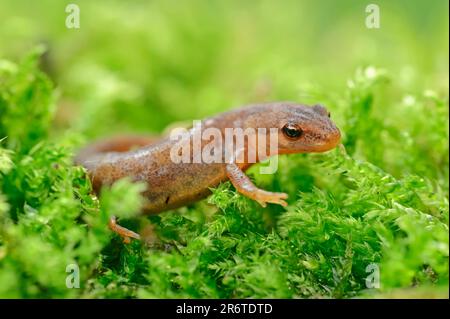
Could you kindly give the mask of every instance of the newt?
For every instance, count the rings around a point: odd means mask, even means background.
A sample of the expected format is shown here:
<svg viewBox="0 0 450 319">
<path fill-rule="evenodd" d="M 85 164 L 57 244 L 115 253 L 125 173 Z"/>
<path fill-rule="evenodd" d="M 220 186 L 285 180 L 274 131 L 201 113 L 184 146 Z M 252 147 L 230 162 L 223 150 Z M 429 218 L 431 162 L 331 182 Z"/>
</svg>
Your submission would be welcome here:
<svg viewBox="0 0 450 319">
<path fill-rule="evenodd" d="M 145 182 L 147 187 L 143 194 L 148 200 L 143 209 L 143 214 L 153 214 L 180 207 L 197 201 L 206 197 L 211 193 L 210 188 L 216 187 L 219 183 L 229 180 L 238 192 L 256 201 L 265 207 L 268 202 L 285 206 L 287 194 L 259 189 L 244 172 L 252 165 L 277 154 L 324 152 L 332 149 L 340 143 L 341 135 L 339 130 L 330 118 L 330 114 L 323 105 L 307 106 L 292 102 L 273 102 L 246 106 L 211 117 L 201 121 L 201 131 L 211 128 L 218 129 L 222 134 L 222 143 L 227 143 L 224 138 L 227 128 L 240 128 L 244 130 L 248 128 L 257 128 L 276 129 L 278 142 L 277 147 L 265 156 L 257 156 L 255 161 L 250 162 L 248 155 L 242 161 L 236 161 L 236 155 L 219 163 L 174 162 L 171 152 L 176 142 L 169 137 L 121 136 L 99 141 L 87 146 L 79 152 L 74 162 L 85 167 L 92 182 L 94 191 L 98 193 L 103 186 L 112 184 L 123 177 L 131 177 L 133 181 Z M 118 225 L 112 216 L 109 225 L 111 229 L 121 235 L 125 242 L 129 242 L 130 238 L 139 239 L 139 235 Z M 240 152 L 246 153 L 257 147 L 246 140 Z M 210 141 L 202 141 L 200 148 L 203 149 Z M 191 129 L 187 133 L 191 138 L 195 130 Z"/>
</svg>

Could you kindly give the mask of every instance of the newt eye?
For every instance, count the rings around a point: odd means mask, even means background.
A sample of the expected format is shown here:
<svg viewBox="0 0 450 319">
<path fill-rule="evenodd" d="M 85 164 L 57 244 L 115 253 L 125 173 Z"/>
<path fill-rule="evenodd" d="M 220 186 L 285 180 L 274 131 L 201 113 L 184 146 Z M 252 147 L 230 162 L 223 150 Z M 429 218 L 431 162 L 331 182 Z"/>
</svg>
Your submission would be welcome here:
<svg viewBox="0 0 450 319">
<path fill-rule="evenodd" d="M 284 125 L 282 129 L 283 134 L 286 136 L 291 139 L 297 139 L 302 135 L 303 131 L 301 128 L 294 124 L 290 123 Z"/>
<path fill-rule="evenodd" d="M 331 117 L 331 113 L 329 112 L 328 111 L 327 116 L 330 118 Z"/>
</svg>

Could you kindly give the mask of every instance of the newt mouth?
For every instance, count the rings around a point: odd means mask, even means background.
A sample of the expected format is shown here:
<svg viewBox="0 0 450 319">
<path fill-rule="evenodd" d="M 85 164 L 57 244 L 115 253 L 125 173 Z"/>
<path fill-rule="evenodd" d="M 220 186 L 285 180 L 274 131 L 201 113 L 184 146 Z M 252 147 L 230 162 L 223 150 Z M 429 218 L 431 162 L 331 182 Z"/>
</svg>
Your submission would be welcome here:
<svg viewBox="0 0 450 319">
<path fill-rule="evenodd" d="M 328 137 L 324 142 L 314 145 L 309 146 L 311 147 L 307 147 L 307 152 L 325 152 L 335 148 L 336 147 L 341 143 L 341 135 L 340 130 L 336 128 L 335 132 Z"/>
</svg>

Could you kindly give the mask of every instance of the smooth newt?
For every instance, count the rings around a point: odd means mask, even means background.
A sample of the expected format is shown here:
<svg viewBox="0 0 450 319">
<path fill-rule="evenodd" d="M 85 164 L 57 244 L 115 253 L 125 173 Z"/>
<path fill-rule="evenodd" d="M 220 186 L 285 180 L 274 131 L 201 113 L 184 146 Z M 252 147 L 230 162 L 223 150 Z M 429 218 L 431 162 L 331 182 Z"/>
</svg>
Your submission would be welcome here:
<svg viewBox="0 0 450 319">
<path fill-rule="evenodd" d="M 175 141 L 168 137 L 162 138 L 135 136 L 123 136 L 100 141 L 92 144 L 81 150 L 74 161 L 87 169 L 93 185 L 94 191 L 98 193 L 103 185 L 110 185 L 121 178 L 130 177 L 135 181 L 143 181 L 148 185 L 144 195 L 148 200 L 143 213 L 151 214 L 183 206 L 208 196 L 211 188 L 226 180 L 230 180 L 238 192 L 258 202 L 264 206 L 268 203 L 274 203 L 286 206 L 287 194 L 267 191 L 257 188 L 244 172 L 254 163 L 246 160 L 238 163 L 228 159 L 221 163 L 175 163 L 172 159 L 170 153 Z M 322 105 L 306 106 L 291 102 L 277 102 L 247 106 L 206 119 L 201 122 L 201 130 L 216 128 L 225 135 L 225 128 L 266 128 L 268 133 L 271 128 L 275 128 L 278 136 L 278 147 L 270 156 L 277 154 L 319 152 L 330 150 L 339 144 L 341 136 L 339 130 L 330 118 L 330 113 Z M 113 217 L 109 226 L 128 242 L 130 237 L 139 238 L 138 235 L 117 225 Z M 243 152 L 249 151 L 250 144 L 245 141 Z M 202 149 L 210 141 L 201 141 Z M 265 158 L 257 158 L 257 162 Z M 188 134 L 195 132 L 191 129 Z"/>
</svg>

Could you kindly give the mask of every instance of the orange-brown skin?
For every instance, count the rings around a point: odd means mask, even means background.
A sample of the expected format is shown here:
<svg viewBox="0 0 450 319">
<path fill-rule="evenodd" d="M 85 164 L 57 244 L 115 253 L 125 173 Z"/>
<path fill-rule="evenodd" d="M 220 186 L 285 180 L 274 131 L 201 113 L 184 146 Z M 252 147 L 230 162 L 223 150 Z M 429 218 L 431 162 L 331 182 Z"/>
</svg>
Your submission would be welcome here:
<svg viewBox="0 0 450 319">
<path fill-rule="evenodd" d="M 285 206 L 287 195 L 283 193 L 275 193 L 262 190 L 256 187 L 243 172 L 254 163 L 245 162 L 241 163 L 234 163 L 227 159 L 222 163 L 175 163 L 171 160 L 170 151 L 176 142 L 168 137 L 162 138 L 151 138 L 135 136 L 127 136 L 98 142 L 80 151 L 75 161 L 87 168 L 95 191 L 98 192 L 103 185 L 110 185 L 119 179 L 129 177 L 136 181 L 144 181 L 148 185 L 144 195 L 148 200 L 143 213 L 152 214 L 179 207 L 199 200 L 210 194 L 210 188 L 216 186 L 221 182 L 229 179 L 239 192 L 257 201 L 264 206 L 268 203 L 276 203 Z M 276 154 L 315 152 L 324 152 L 337 146 L 340 141 L 340 131 L 331 120 L 327 111 L 323 106 L 318 105 L 311 107 L 291 102 L 272 103 L 253 105 L 230 111 L 202 121 L 202 131 L 207 128 L 218 128 L 225 137 L 225 128 L 266 128 L 268 133 L 270 128 L 278 128 L 278 148 Z M 284 128 L 287 126 L 301 129 L 301 135 L 293 138 L 288 136 Z M 251 147 L 258 147 L 245 143 L 244 153 Z M 211 141 L 202 141 L 202 148 Z M 134 146 L 138 149 L 128 150 Z"/>
</svg>

